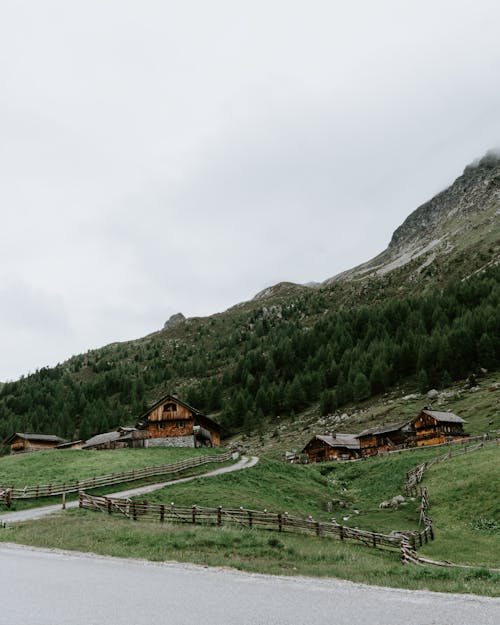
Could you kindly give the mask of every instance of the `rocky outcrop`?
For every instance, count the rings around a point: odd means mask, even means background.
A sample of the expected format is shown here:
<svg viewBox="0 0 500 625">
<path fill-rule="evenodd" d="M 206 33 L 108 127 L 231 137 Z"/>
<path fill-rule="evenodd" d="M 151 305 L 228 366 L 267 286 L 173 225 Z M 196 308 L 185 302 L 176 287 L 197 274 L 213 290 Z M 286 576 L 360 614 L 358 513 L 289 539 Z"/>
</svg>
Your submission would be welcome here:
<svg viewBox="0 0 500 625">
<path fill-rule="evenodd" d="M 179 311 L 179 313 L 172 315 L 165 323 L 163 327 L 164 331 L 166 329 L 170 329 L 179 325 L 186 321 L 186 320 L 185 316 L 181 313 Z"/>
</svg>

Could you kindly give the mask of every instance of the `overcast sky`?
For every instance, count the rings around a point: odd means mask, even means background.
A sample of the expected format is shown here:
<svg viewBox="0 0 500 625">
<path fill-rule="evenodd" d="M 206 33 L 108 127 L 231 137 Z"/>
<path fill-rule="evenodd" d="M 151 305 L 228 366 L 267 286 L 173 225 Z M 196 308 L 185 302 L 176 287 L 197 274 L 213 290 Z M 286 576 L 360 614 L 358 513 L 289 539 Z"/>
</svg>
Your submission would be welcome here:
<svg viewBox="0 0 500 625">
<path fill-rule="evenodd" d="M 402 1 L 276 1 L 62 0 L 0 0 L 0 380 L 11 379 L 112 341 L 136 338 L 162 327 L 168 316 L 181 310 L 186 316 L 208 315 L 250 298 L 261 289 L 280 281 L 321 281 L 370 258 L 385 248 L 392 233 L 411 211 L 452 182 L 469 162 L 500 145 L 500 4 L 498 0 Z"/>
</svg>

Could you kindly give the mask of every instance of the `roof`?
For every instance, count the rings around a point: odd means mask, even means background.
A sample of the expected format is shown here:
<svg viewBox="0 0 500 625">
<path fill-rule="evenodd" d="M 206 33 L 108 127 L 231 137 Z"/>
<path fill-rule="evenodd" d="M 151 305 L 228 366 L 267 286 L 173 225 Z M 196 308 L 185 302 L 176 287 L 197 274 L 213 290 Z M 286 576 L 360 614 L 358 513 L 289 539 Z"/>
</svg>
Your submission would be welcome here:
<svg viewBox="0 0 500 625">
<path fill-rule="evenodd" d="M 4 440 L 4 444 L 9 444 L 13 442 L 15 438 L 19 438 L 30 441 L 35 441 L 53 443 L 62 443 L 66 440 L 62 438 L 55 435 L 51 435 L 28 433 L 15 433 L 11 435 L 11 436 Z"/>
<path fill-rule="evenodd" d="M 348 434 L 343 434 L 339 433 L 334 435 L 317 435 L 304 447 L 304 451 L 309 443 L 315 440 L 320 440 L 328 445 L 333 448 L 337 448 L 360 449 L 360 443 L 357 439 L 356 435 Z"/>
<path fill-rule="evenodd" d="M 410 424 L 412 420 L 407 420 L 407 421 L 378 426 L 377 426 L 363 430 L 360 434 L 357 435 L 358 438 L 365 436 L 377 435 L 378 434 L 383 434 L 397 431 Z"/>
<path fill-rule="evenodd" d="M 70 441 L 62 443 L 58 445 L 57 444 L 57 448 L 63 448 L 82 443 L 86 442 L 81 439 L 78 440 Z"/>
<path fill-rule="evenodd" d="M 152 410 L 156 409 L 159 406 L 169 400 L 180 404 L 186 408 L 190 411 L 195 415 L 201 415 L 200 411 L 191 406 L 184 401 L 173 395 L 167 394 L 158 400 L 147 409 L 139 418 L 140 419 L 146 418 Z"/>
<path fill-rule="evenodd" d="M 177 403 L 183 406 L 188 410 L 195 416 L 204 419 L 206 419 L 209 423 L 215 425 L 220 431 L 221 426 L 215 421 L 211 418 L 203 414 L 198 410 L 176 396 L 174 395 L 167 394 L 150 406 L 147 411 L 142 414 L 139 418 L 139 420 L 146 419 L 150 413 L 165 402 L 170 401 Z"/>
<path fill-rule="evenodd" d="M 425 409 L 422 412 L 432 417 L 437 421 L 442 422 L 465 423 L 465 420 L 451 412 L 444 412 L 436 411 Z"/>
<path fill-rule="evenodd" d="M 104 444 L 114 441 L 122 437 L 121 436 L 120 432 L 117 431 L 107 432 L 108 433 L 99 434 L 87 440 L 85 444 L 82 448 L 87 448 Z"/>
</svg>

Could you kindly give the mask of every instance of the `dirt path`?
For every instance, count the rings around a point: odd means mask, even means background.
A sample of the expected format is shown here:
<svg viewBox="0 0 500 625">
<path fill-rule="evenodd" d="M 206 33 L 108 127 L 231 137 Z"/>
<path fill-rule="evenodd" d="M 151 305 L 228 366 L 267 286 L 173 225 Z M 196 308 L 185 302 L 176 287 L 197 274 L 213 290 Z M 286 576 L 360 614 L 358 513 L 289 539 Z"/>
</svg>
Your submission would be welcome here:
<svg viewBox="0 0 500 625">
<path fill-rule="evenodd" d="M 239 461 L 232 465 L 212 470 L 202 474 L 197 475 L 144 486 L 109 494 L 108 497 L 131 497 L 152 492 L 171 485 L 187 482 L 196 479 L 210 477 L 253 467 L 258 461 L 257 457 L 252 457 L 242 456 Z M 0 523 L 8 523 L 21 522 L 29 520 L 35 520 L 54 513 L 61 510 L 61 504 L 55 504 L 37 508 L 0 514 Z M 71 501 L 66 503 L 66 508 L 74 508 L 78 507 L 78 501 Z"/>
</svg>

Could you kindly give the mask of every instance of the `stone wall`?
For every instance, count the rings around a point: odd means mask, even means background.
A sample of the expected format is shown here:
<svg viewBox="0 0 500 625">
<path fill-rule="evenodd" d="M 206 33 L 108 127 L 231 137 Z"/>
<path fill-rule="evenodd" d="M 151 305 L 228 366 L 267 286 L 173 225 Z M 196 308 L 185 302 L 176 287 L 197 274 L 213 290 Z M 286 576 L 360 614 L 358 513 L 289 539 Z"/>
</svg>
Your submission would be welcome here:
<svg viewBox="0 0 500 625">
<path fill-rule="evenodd" d="M 189 436 L 163 437 L 144 439 L 145 447 L 195 447 L 195 439 L 193 434 Z"/>
</svg>

